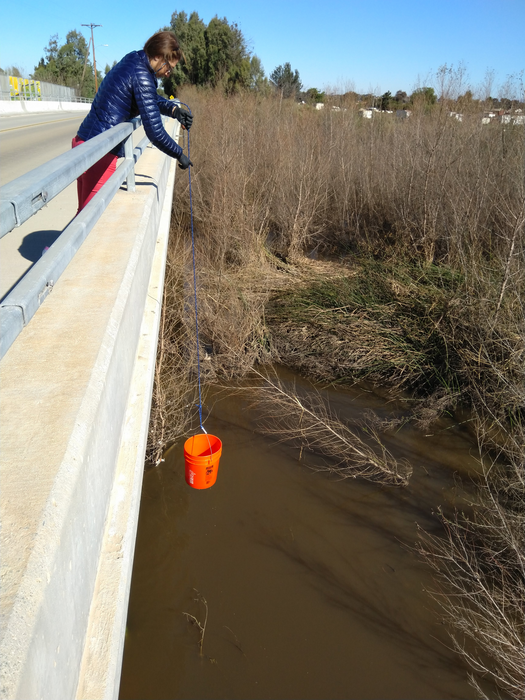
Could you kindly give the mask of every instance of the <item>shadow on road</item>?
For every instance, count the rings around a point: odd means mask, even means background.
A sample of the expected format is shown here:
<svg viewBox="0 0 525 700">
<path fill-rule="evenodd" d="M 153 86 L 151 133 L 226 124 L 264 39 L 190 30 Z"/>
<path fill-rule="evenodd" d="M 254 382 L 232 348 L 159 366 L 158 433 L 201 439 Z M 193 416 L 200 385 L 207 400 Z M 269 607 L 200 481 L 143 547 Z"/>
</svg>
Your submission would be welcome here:
<svg viewBox="0 0 525 700">
<path fill-rule="evenodd" d="M 30 233 L 24 237 L 21 244 L 18 249 L 19 253 L 26 259 L 36 263 L 41 257 L 46 247 L 49 248 L 58 238 L 61 235 L 62 231 L 56 230 L 42 230 Z"/>
<path fill-rule="evenodd" d="M 41 230 L 29 233 L 23 238 L 18 250 L 21 256 L 32 263 L 13 283 L 1 296 L 0 302 L 3 302 L 21 280 L 32 268 L 34 263 L 38 262 L 46 250 L 51 247 L 54 242 L 58 239 L 62 232 L 59 230 Z"/>
</svg>

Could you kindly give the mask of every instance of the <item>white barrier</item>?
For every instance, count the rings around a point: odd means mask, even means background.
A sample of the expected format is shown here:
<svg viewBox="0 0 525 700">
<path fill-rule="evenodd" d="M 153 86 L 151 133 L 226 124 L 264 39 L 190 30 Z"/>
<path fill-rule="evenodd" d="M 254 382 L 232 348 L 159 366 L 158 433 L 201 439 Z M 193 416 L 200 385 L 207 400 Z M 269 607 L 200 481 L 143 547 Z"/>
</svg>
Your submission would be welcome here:
<svg viewBox="0 0 525 700">
<path fill-rule="evenodd" d="M 20 101 L 8 101 L 0 100 L 0 115 L 8 114 L 21 114 L 26 112 L 23 108 L 23 103 Z"/>
<path fill-rule="evenodd" d="M 0 103 L 0 115 L 20 114 L 29 113 L 41 113 L 61 111 L 75 111 L 87 113 L 91 107 L 91 103 L 53 101 L 2 101 Z"/>
</svg>

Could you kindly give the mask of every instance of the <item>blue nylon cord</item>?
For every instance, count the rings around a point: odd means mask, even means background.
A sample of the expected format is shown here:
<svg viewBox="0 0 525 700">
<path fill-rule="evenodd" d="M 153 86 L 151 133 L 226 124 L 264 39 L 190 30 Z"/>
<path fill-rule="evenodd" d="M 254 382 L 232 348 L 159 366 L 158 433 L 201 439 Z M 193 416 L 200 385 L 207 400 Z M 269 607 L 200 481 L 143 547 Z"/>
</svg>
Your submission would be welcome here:
<svg viewBox="0 0 525 700">
<path fill-rule="evenodd" d="M 200 359 L 199 344 L 198 314 L 197 297 L 196 269 L 195 256 L 194 228 L 193 223 L 192 191 L 191 178 L 191 166 L 188 167 L 189 181 L 190 215 L 191 230 L 193 269 L 194 293 L 195 319 L 196 334 L 197 356 L 198 380 L 198 387 L 199 401 L 198 405 L 199 415 L 199 422 L 201 430 L 206 434 L 208 434 L 202 423 L 202 410 L 201 387 Z M 188 144 L 188 157 L 191 161 L 190 152 L 190 137 L 189 130 L 187 130 Z M 191 114 L 191 110 L 187 104 L 181 102 L 180 104 L 186 106 Z"/>
</svg>

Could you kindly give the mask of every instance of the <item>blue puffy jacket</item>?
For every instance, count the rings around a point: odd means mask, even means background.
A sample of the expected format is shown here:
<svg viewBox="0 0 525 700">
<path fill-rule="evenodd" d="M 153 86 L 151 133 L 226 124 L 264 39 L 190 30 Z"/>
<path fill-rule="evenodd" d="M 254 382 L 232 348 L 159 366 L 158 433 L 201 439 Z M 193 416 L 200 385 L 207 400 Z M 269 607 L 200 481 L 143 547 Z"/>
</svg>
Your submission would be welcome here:
<svg viewBox="0 0 525 700">
<path fill-rule="evenodd" d="M 161 114 L 171 117 L 175 104 L 157 95 L 157 79 L 145 52 L 142 50 L 129 53 L 117 64 L 113 67 L 103 80 L 93 101 L 90 111 L 82 123 L 78 131 L 78 137 L 85 142 L 118 124 L 126 121 L 140 114 L 146 134 L 152 143 L 160 150 L 170 156 L 178 159 L 183 152 L 180 146 L 168 135 L 162 123 Z M 119 145 L 112 152 L 120 158 L 124 155 L 123 145 Z"/>
</svg>

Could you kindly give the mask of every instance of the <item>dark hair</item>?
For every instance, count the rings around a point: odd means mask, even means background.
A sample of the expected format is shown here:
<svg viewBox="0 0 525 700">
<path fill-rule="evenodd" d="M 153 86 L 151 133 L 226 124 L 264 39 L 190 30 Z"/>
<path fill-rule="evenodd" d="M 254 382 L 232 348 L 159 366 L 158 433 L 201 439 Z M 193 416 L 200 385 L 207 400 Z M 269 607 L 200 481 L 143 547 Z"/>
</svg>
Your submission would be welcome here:
<svg viewBox="0 0 525 700">
<path fill-rule="evenodd" d="M 183 55 L 182 51 L 174 34 L 168 31 L 162 31 L 156 33 L 147 40 L 144 46 L 144 50 L 149 59 L 160 56 L 166 61 L 170 62 L 180 61 Z"/>
</svg>

